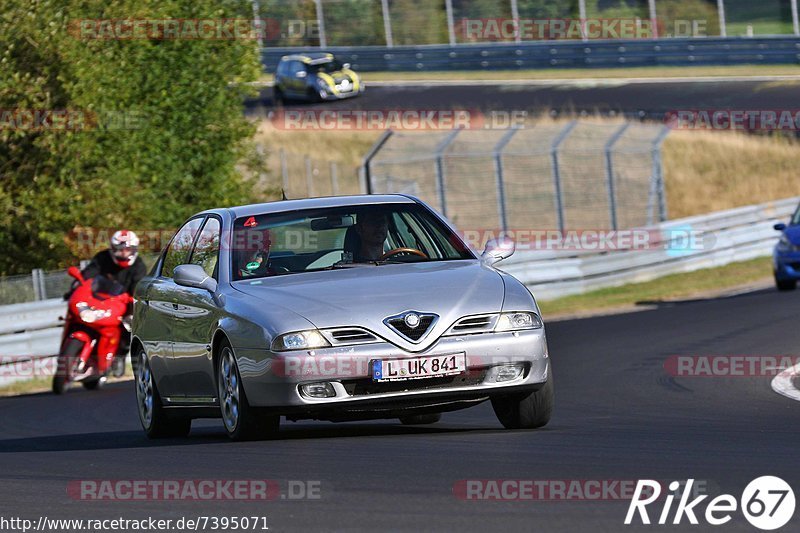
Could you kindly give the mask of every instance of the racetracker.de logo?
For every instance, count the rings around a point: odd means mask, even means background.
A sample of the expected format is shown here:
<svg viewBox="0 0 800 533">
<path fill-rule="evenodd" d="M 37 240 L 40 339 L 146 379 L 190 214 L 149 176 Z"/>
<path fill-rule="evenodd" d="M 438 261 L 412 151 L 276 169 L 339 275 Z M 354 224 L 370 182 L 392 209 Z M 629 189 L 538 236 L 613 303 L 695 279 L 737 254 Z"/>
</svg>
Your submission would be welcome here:
<svg viewBox="0 0 800 533">
<path fill-rule="evenodd" d="M 592 480 L 575 480 L 563 479 L 559 480 L 537 479 L 469 479 L 456 481 L 452 491 L 456 498 L 463 500 L 531 501 L 609 501 L 628 500 L 634 496 L 637 485 L 637 480 L 616 480 L 612 479 Z"/>
<path fill-rule="evenodd" d="M 85 501 L 210 501 L 227 500 L 250 501 L 294 500 L 315 500 L 321 498 L 321 481 L 294 480 L 282 481 L 266 479 L 249 479 L 231 480 L 209 479 L 196 479 L 194 480 L 80 480 L 70 481 L 67 485 L 67 494 L 71 499 Z"/>
<path fill-rule="evenodd" d="M 665 360 L 663 367 L 666 374 L 673 377 L 692 378 L 721 378 L 744 377 L 773 377 L 789 369 L 794 369 L 800 369 L 800 356 L 788 355 L 672 355 Z M 790 371 L 796 374 L 796 370 Z"/>
<path fill-rule="evenodd" d="M 781 131 L 796 132 L 800 131 L 800 110 L 782 109 L 763 110 L 749 109 L 695 109 L 691 110 L 673 110 L 666 113 L 664 120 L 668 127 L 678 130 L 730 131 L 743 131 L 766 132 Z"/>
<path fill-rule="evenodd" d="M 283 130 L 307 130 L 322 131 L 353 130 L 360 131 L 371 130 L 432 131 L 466 129 L 473 130 L 524 128 L 528 112 L 523 110 L 483 112 L 479 110 L 455 109 L 297 109 L 283 108 L 271 113 L 270 118 L 275 128 Z"/>
</svg>

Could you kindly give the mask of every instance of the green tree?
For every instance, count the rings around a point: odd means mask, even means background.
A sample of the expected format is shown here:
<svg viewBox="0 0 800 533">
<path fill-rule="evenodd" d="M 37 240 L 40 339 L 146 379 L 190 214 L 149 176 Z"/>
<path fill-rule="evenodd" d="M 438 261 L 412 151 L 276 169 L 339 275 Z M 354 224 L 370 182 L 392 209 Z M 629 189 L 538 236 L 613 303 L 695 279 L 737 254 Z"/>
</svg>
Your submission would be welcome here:
<svg viewBox="0 0 800 533">
<path fill-rule="evenodd" d="M 87 39 L 77 22 L 86 19 L 199 19 L 252 18 L 252 6 L 248 0 L 6 0 L 0 21 L 0 111 L 0 172 L 0 275 L 27 272 L 33 267 L 55 268 L 74 262 L 76 252 L 69 233 L 77 227 L 172 228 L 198 209 L 247 201 L 258 196 L 254 183 L 236 165 L 245 157 L 253 129 L 242 114 L 243 83 L 256 79 L 260 71 L 255 39 Z M 50 128 L 20 128 L 20 110 L 72 110 L 89 119 L 92 127 L 69 130 Z"/>
</svg>

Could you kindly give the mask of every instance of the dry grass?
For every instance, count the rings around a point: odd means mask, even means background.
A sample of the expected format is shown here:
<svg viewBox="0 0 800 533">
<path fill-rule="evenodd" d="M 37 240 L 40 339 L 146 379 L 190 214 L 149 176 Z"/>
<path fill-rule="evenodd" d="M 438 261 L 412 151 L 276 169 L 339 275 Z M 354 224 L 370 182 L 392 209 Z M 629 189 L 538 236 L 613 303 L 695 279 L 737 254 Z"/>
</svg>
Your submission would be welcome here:
<svg viewBox="0 0 800 533">
<path fill-rule="evenodd" d="M 663 157 L 669 214 L 670 218 L 677 218 L 800 195 L 800 141 L 783 137 L 769 137 L 730 132 L 692 131 L 674 131 L 665 141 Z"/>
</svg>

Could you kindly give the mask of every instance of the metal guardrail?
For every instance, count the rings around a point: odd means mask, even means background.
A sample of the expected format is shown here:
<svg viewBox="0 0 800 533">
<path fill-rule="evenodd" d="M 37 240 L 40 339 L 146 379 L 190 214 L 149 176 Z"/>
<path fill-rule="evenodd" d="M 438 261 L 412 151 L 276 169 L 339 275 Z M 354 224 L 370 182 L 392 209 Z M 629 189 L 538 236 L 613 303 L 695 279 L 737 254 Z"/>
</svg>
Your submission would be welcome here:
<svg viewBox="0 0 800 533">
<path fill-rule="evenodd" d="M 400 46 L 391 48 L 374 46 L 358 47 L 329 47 L 324 50 L 335 54 L 340 61 L 350 63 L 355 70 L 364 72 L 377 71 L 511 70 L 561 67 L 566 68 L 648 66 L 724 65 L 733 64 L 800 64 L 800 36 L 777 36 L 753 38 L 680 38 L 637 40 L 549 41 L 514 43 L 490 43 L 449 45 Z M 266 72 L 273 73 L 282 56 L 309 50 L 306 48 L 263 48 L 262 61 Z"/>
<path fill-rule="evenodd" d="M 631 283 L 648 281 L 665 275 L 724 265 L 768 255 L 780 235 L 772 227 L 775 222 L 786 220 L 797 208 L 800 196 L 778 201 L 665 222 L 646 229 L 654 234 L 664 236 L 664 240 L 645 250 L 626 250 L 595 252 L 520 251 L 501 264 L 501 268 L 524 282 L 538 299 L 545 300 Z M 683 239 L 689 231 L 704 245 L 695 247 L 674 246 L 673 239 Z"/>
</svg>

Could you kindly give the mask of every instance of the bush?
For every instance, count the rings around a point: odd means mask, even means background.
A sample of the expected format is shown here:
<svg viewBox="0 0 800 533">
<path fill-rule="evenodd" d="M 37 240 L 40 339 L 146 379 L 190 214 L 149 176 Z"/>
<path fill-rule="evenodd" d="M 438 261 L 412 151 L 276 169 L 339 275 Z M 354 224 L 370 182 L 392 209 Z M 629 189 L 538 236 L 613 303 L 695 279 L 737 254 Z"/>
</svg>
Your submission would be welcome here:
<svg viewBox="0 0 800 533">
<path fill-rule="evenodd" d="M 0 162 L 0 275 L 29 272 L 32 267 L 59 268 L 76 261 L 69 235 L 74 227 L 117 228 L 170 228 L 199 209 L 248 201 L 258 195 L 253 182 L 236 166 L 245 154 L 253 128 L 242 115 L 243 86 L 230 83 L 255 80 L 261 70 L 255 40 L 115 40 L 82 38 L 75 21 L 82 19 L 193 19 L 252 18 L 252 7 L 248 0 L 92 0 L 69 2 L 69 12 L 59 0 L 6 0 L 0 19 L 0 114 Z M 66 110 L 78 119 L 76 128 L 19 129 L 19 110 Z"/>
</svg>

